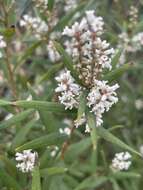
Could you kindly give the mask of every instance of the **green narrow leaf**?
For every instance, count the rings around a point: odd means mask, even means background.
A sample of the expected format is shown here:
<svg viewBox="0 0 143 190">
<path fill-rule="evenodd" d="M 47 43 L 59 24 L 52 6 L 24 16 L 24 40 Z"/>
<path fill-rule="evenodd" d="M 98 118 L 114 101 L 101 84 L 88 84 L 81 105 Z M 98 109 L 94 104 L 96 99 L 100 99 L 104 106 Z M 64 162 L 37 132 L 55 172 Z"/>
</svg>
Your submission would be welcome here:
<svg viewBox="0 0 143 190">
<path fill-rule="evenodd" d="M 48 7 L 49 11 L 52 11 L 54 6 L 55 0 L 48 0 Z"/>
<path fill-rule="evenodd" d="M 112 66 L 114 70 L 119 62 L 119 59 L 121 55 L 122 51 L 122 49 L 119 49 L 118 51 L 112 59 Z"/>
<path fill-rule="evenodd" d="M 87 178 L 77 186 L 74 190 L 81 190 L 90 189 L 88 188 L 93 189 L 94 189 L 99 187 L 108 181 L 108 178 L 103 176 L 102 177 L 92 176 L 88 178 Z"/>
<path fill-rule="evenodd" d="M 12 190 L 11 189 L 16 190 L 20 190 L 23 188 L 21 187 L 20 186 L 17 182 L 17 180 L 16 180 L 7 173 L 6 173 L 4 169 L 1 168 L 0 171 L 0 179 L 5 186 L 9 188 L 8 189 Z"/>
<path fill-rule="evenodd" d="M 88 112 L 87 118 L 87 122 L 90 129 L 91 139 L 93 144 L 93 148 L 95 151 L 97 144 L 97 139 L 98 141 L 96 126 L 95 121 L 95 117 L 93 116 L 94 115 Z"/>
<path fill-rule="evenodd" d="M 135 179 L 133 178 L 140 178 L 141 176 L 142 175 L 137 173 L 131 172 L 125 172 L 117 171 L 119 172 L 114 172 L 111 176 L 112 178 L 119 179 L 131 178 Z"/>
<path fill-rule="evenodd" d="M 91 146 L 91 140 L 88 136 L 88 138 L 84 138 L 84 139 L 77 143 L 75 143 L 69 146 L 66 152 L 65 153 L 65 160 L 68 161 L 73 161 L 75 159 L 86 150 Z"/>
<path fill-rule="evenodd" d="M 29 47 L 24 53 L 24 54 L 20 56 L 16 64 L 15 65 L 14 70 L 18 69 L 18 67 L 20 67 L 30 55 L 32 55 L 36 48 L 38 48 L 42 43 L 42 41 L 37 41 L 39 42 L 36 42 Z"/>
<path fill-rule="evenodd" d="M 0 154 L 0 159 L 4 164 L 5 167 L 7 171 L 11 176 L 16 177 L 17 173 L 17 168 L 16 170 L 15 163 L 11 160 L 6 157 L 7 156 L 1 155 Z"/>
<path fill-rule="evenodd" d="M 39 167 L 37 166 L 33 169 L 32 174 L 32 186 L 31 190 L 41 190 L 41 183 L 40 174 Z"/>
<path fill-rule="evenodd" d="M 48 71 L 49 72 L 47 72 L 39 79 L 38 84 L 43 82 L 44 81 L 52 78 L 55 74 L 56 73 L 62 69 L 63 65 L 63 63 L 59 63 L 61 64 L 57 64 L 51 67 Z"/>
<path fill-rule="evenodd" d="M 28 115 L 30 115 L 35 111 L 33 110 L 28 110 L 21 112 L 9 119 L 4 121 L 1 123 L 0 124 L 0 129 L 4 129 L 9 127 L 13 125 L 15 125 L 20 122 L 24 120 L 30 116 Z"/>
<path fill-rule="evenodd" d="M 65 173 L 67 170 L 67 168 L 59 167 L 52 167 L 50 168 L 41 169 L 40 171 L 41 177 L 44 177 L 48 175 L 48 176 L 52 175 L 61 174 Z"/>
<path fill-rule="evenodd" d="M 41 101 L 31 100 L 33 101 L 20 100 L 22 101 L 19 101 L 11 103 L 12 104 L 16 106 L 19 106 L 23 108 L 32 108 L 38 110 L 40 109 L 45 110 L 56 113 L 67 113 L 67 110 L 65 110 L 64 106 L 58 103 L 53 102 Z"/>
<path fill-rule="evenodd" d="M 11 105 L 11 102 L 6 101 L 4 100 L 0 100 L 0 106 L 6 106 Z"/>
<path fill-rule="evenodd" d="M 84 3 L 80 3 L 80 5 L 76 8 L 73 10 L 72 10 L 60 19 L 56 26 L 55 26 L 53 30 L 56 31 L 54 30 L 59 30 L 57 31 L 62 30 L 63 30 L 65 26 L 67 26 L 69 22 L 70 22 L 73 17 L 77 12 L 82 10 L 86 4 Z"/>
<path fill-rule="evenodd" d="M 128 70 L 132 68 L 134 68 L 129 64 L 124 64 L 124 65 L 110 72 L 108 73 L 110 74 L 106 74 L 103 78 L 103 80 L 107 80 L 107 81 L 111 82 L 115 80 L 116 80 Z"/>
<path fill-rule="evenodd" d="M 77 120 L 80 120 L 82 117 L 84 113 L 85 115 L 86 103 L 86 92 L 84 92 L 80 95 L 79 104 L 77 116 Z"/>
<path fill-rule="evenodd" d="M 22 126 L 22 127 L 18 132 L 14 138 L 12 142 L 12 149 L 14 149 L 19 146 L 25 141 L 26 137 L 26 136 L 30 131 L 34 125 L 34 123 L 35 125 L 37 121 L 33 120 L 29 122 L 24 126 Z"/>
<path fill-rule="evenodd" d="M 136 154 L 140 156 L 142 155 L 131 147 L 126 144 L 116 137 L 111 133 L 107 130 L 102 127 L 98 127 L 97 129 L 97 133 L 99 136 L 107 141 L 111 142 L 112 144 L 117 145 L 122 148 L 126 150 L 131 151 L 131 152 Z"/>
<path fill-rule="evenodd" d="M 81 84 L 83 83 L 79 80 L 77 71 L 74 69 L 71 57 L 67 54 L 63 47 L 57 42 L 54 42 L 54 44 L 58 52 L 62 55 L 62 59 L 64 64 L 67 69 L 71 71 L 71 74 L 74 78 L 79 84 Z"/>
<path fill-rule="evenodd" d="M 53 134 L 46 135 L 42 137 L 36 139 L 26 143 L 23 145 L 17 148 L 16 147 L 16 151 L 21 151 L 27 149 L 37 149 L 41 147 L 44 147 L 52 145 L 57 145 L 63 143 L 67 137 L 66 135 L 61 134 L 57 133 L 53 133 Z"/>
</svg>

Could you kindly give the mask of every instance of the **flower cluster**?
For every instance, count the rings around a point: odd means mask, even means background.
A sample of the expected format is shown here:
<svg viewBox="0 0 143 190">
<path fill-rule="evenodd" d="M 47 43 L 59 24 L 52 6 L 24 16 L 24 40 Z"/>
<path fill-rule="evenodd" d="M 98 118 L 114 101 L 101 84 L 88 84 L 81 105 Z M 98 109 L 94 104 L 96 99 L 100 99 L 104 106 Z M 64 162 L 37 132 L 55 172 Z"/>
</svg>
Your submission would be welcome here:
<svg viewBox="0 0 143 190">
<path fill-rule="evenodd" d="M 75 22 L 70 29 L 67 25 L 63 31 L 63 35 L 67 37 L 65 44 L 67 52 L 73 59 L 74 68 L 78 71 L 79 77 L 83 84 L 83 87 L 76 84 L 69 71 L 63 73 L 55 79 L 59 82 L 57 89 L 56 87 L 56 92 L 60 92 L 61 94 L 59 97 L 60 102 L 65 105 L 66 109 L 68 108 L 72 109 L 73 107 L 77 107 L 79 103 L 79 98 L 80 92 L 87 88 L 88 90 L 87 101 L 87 105 L 95 115 L 96 119 L 96 126 L 100 126 L 103 123 L 102 116 L 104 112 L 109 110 L 112 105 L 118 101 L 117 95 L 115 91 L 119 88 L 118 84 L 111 86 L 107 85 L 108 81 L 104 81 L 100 80 L 102 73 L 104 69 L 112 69 L 111 61 L 114 51 L 106 41 L 101 39 L 101 36 L 103 32 L 103 27 L 104 23 L 102 17 L 95 16 L 95 12 L 92 10 L 88 10 L 90 11 L 86 11 L 85 17 L 82 18 L 80 22 Z M 85 116 L 75 121 L 75 126 L 78 127 L 78 126 L 86 123 L 86 118 Z M 86 131 L 89 132 L 90 130 L 88 126 L 86 126 Z"/>
<path fill-rule="evenodd" d="M 138 10 L 135 6 L 131 6 L 129 12 L 129 18 L 130 24 L 130 28 L 134 28 L 132 27 L 136 26 L 138 19 Z"/>
<path fill-rule="evenodd" d="M 16 153 L 16 160 L 18 163 L 16 166 L 18 169 L 24 173 L 29 172 L 33 170 L 36 163 L 36 160 L 38 156 L 37 152 L 32 152 L 32 150 L 28 149 L 30 150 L 25 150 L 21 153 Z"/>
<path fill-rule="evenodd" d="M 114 52 L 113 48 L 109 48 L 110 45 L 106 41 L 101 39 L 101 37 L 100 37 L 103 32 L 103 27 L 104 23 L 102 17 L 99 17 L 95 16 L 94 11 L 90 10 L 92 11 L 86 11 L 86 16 L 79 22 L 75 22 L 71 28 L 67 27 L 66 26 L 63 32 L 63 35 L 68 37 L 69 38 L 65 43 L 66 48 L 68 53 L 70 54 L 73 59 L 74 65 L 77 70 L 78 70 L 79 74 L 79 78 L 84 81 L 87 86 L 92 86 L 94 82 L 93 81 L 98 78 L 100 74 L 104 68 L 111 69 L 111 58 Z"/>
<path fill-rule="evenodd" d="M 109 111 L 110 107 L 118 101 L 117 95 L 115 91 L 120 87 L 118 86 L 120 85 L 116 84 L 112 86 L 109 86 L 107 83 L 107 81 L 100 81 L 96 80 L 96 84 L 91 90 L 87 97 L 88 102 L 87 105 L 93 109 L 91 111 L 95 114 L 96 118 L 96 125 L 99 126 L 103 123 L 102 116 L 102 115 L 105 111 Z"/>
<path fill-rule="evenodd" d="M 66 71 L 64 72 L 65 71 L 61 72 L 60 76 L 56 77 L 57 82 L 59 83 L 57 88 L 54 90 L 58 93 L 60 93 L 59 98 L 60 102 L 65 106 L 65 109 L 71 109 L 75 107 L 77 108 L 78 106 L 78 100 L 80 93 L 80 89 L 81 89 L 79 85 L 75 83 L 74 78 L 71 76 L 70 71 Z"/>
<path fill-rule="evenodd" d="M 48 0 L 32 0 L 35 4 L 37 9 L 38 7 L 40 11 L 40 12 L 44 12 L 47 11 L 48 7 Z"/>
<path fill-rule="evenodd" d="M 42 37 L 43 36 L 47 33 L 49 29 L 48 26 L 45 21 L 42 20 L 38 17 L 33 17 L 29 15 L 24 15 L 22 20 L 20 20 L 20 26 L 23 27 L 29 28 L 33 33 L 34 34 L 36 38 L 41 39 Z"/>
<path fill-rule="evenodd" d="M 143 46 L 143 32 L 140 32 L 132 36 L 129 36 L 129 34 L 125 32 L 124 32 L 120 34 L 119 37 L 119 43 L 117 48 L 120 49 L 122 49 L 122 53 L 120 57 L 119 63 L 122 64 L 124 64 L 126 60 L 126 57 L 127 53 L 134 53 L 141 50 Z"/>
<path fill-rule="evenodd" d="M 140 50 L 143 46 L 143 32 L 141 32 L 133 36 L 132 42 L 133 40 L 133 45 L 135 45 L 136 49 L 136 50 Z"/>
<path fill-rule="evenodd" d="M 112 161 L 112 165 L 113 169 L 118 170 L 116 171 L 124 170 L 128 170 L 131 164 L 131 160 L 130 162 L 131 156 L 129 152 L 122 152 L 120 153 L 116 153 L 114 159 Z"/>
<path fill-rule="evenodd" d="M 4 38 L 1 34 L 0 36 L 0 49 L 2 49 L 6 47 L 6 41 L 5 43 Z M 0 52 L 0 58 L 4 57 L 3 56 L 2 52 Z"/>
</svg>

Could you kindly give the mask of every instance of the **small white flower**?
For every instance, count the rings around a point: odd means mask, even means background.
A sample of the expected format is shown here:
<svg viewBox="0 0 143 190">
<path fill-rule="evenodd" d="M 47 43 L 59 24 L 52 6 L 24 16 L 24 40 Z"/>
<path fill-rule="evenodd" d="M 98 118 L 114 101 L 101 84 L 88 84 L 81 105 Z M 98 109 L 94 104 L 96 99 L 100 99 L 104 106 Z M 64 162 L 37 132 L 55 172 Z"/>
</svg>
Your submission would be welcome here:
<svg viewBox="0 0 143 190">
<path fill-rule="evenodd" d="M 49 28 L 45 21 L 42 20 L 38 17 L 32 17 L 29 15 L 24 15 L 22 20 L 20 20 L 20 26 L 23 27 L 27 27 L 31 29 L 34 34 L 36 38 L 41 39 L 41 35 L 42 36 L 48 32 Z"/>
<path fill-rule="evenodd" d="M 59 149 L 59 147 L 55 146 L 52 148 L 51 154 L 50 152 L 51 157 L 55 157 Z"/>
<path fill-rule="evenodd" d="M 85 129 L 85 133 L 90 133 L 90 128 L 88 124 L 86 124 Z"/>
<path fill-rule="evenodd" d="M 134 36 L 133 37 L 132 42 L 133 40 L 133 43 L 136 47 L 136 49 L 141 49 L 141 48 L 143 45 L 143 32 L 141 32 L 139 33 Z"/>
<path fill-rule="evenodd" d="M 6 46 L 6 41 L 5 43 L 4 38 L 1 34 L 0 36 L 0 48 L 5 48 Z"/>
<path fill-rule="evenodd" d="M 68 127 L 63 128 L 65 129 L 60 128 L 59 131 L 61 134 L 65 134 L 69 136 L 71 133 L 71 129 Z"/>
<path fill-rule="evenodd" d="M 11 113 L 10 113 L 5 116 L 5 120 L 7 120 L 11 119 L 14 115 Z"/>
<path fill-rule="evenodd" d="M 49 58 L 49 59 L 53 62 L 59 61 L 61 57 L 60 55 L 54 46 L 53 42 L 51 41 L 49 41 L 49 45 L 48 43 L 47 47 Z"/>
<path fill-rule="evenodd" d="M 80 93 L 80 89 L 81 89 L 79 85 L 75 83 L 73 78 L 70 73 L 70 71 L 66 70 L 68 71 L 65 71 L 61 72 L 60 76 L 56 77 L 57 83 L 58 81 L 58 86 L 55 90 L 55 92 L 60 93 L 59 100 L 65 107 L 65 109 L 71 109 L 78 106 L 78 100 Z"/>
<path fill-rule="evenodd" d="M 113 169 L 118 170 L 116 171 L 124 170 L 128 170 L 131 164 L 131 161 L 130 160 L 132 156 L 131 156 L 129 152 L 123 152 L 119 153 L 116 153 L 114 159 L 112 161 L 112 165 Z"/>
<path fill-rule="evenodd" d="M 75 127 L 77 128 L 82 125 L 86 123 L 85 112 L 80 119 L 76 119 L 74 122 Z"/>
<path fill-rule="evenodd" d="M 139 110 L 143 109 L 143 100 L 139 99 L 138 98 L 135 102 L 135 106 L 137 110 Z"/>
<path fill-rule="evenodd" d="M 115 91 L 120 87 L 118 86 L 120 85 L 116 84 L 112 86 L 109 86 L 107 83 L 107 81 L 100 81 L 96 80 L 95 83 L 95 85 L 91 90 L 87 97 L 88 102 L 87 105 L 92 108 L 91 112 L 93 112 L 95 114 L 96 118 L 96 126 L 100 126 L 103 122 L 102 118 L 102 114 L 106 111 L 110 111 L 109 110 L 113 104 L 117 103 L 118 101 L 117 95 Z"/>
<path fill-rule="evenodd" d="M 29 150 L 25 150 L 21 153 L 16 152 L 18 153 L 16 153 L 16 158 L 15 158 L 18 163 L 16 166 L 18 169 L 24 173 L 29 172 L 33 170 L 36 162 L 36 160 L 38 156 L 37 152 L 32 152 L 32 151 L 30 148 Z"/>
<path fill-rule="evenodd" d="M 139 150 L 143 158 L 143 145 L 140 145 Z"/>
</svg>

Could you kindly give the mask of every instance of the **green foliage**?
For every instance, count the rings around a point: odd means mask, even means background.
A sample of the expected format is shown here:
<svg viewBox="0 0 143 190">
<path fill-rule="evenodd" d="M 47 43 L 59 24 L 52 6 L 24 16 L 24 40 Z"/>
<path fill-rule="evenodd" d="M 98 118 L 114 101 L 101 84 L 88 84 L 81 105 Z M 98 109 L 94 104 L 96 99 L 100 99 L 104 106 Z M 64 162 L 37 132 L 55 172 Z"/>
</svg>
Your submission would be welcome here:
<svg viewBox="0 0 143 190">
<path fill-rule="evenodd" d="M 141 0 L 136 1 L 130 0 L 123 1 L 115 0 L 78 0 L 77 6 L 65 11 L 65 0 L 58 2 L 55 0 L 47 0 L 45 4 L 41 6 L 40 1 L 36 1 L 37 6 L 33 0 L 15 0 L 15 3 L 11 0 L 0 1 L 0 35 L 3 36 L 6 43 L 6 47 L 0 49 L 0 158 L 0 190 L 99 190 L 103 189 L 108 190 L 142 190 L 143 182 L 142 176 L 143 174 L 142 168 L 143 162 L 142 157 L 142 153 L 139 148 L 143 143 L 143 135 L 142 131 L 143 119 L 142 115 L 143 105 L 143 65 L 142 67 L 143 50 L 141 47 L 138 51 L 128 51 L 131 47 L 126 44 L 120 44 L 119 33 L 126 32 L 131 39 L 135 34 L 143 31 L 143 4 Z M 105 34 L 102 38 L 108 41 L 117 50 L 112 59 L 112 71 L 106 70 L 100 78 L 107 81 L 111 84 L 118 81 L 120 88 L 118 92 L 119 101 L 109 112 L 104 114 L 104 121 L 103 126 L 97 128 L 94 114 L 90 112 L 87 102 L 87 95 L 89 92 L 89 87 L 85 85 L 85 81 L 80 79 L 80 72 L 76 70 L 73 59 L 67 52 L 64 45 L 67 38 L 61 35 L 65 26 L 71 26 L 75 21 L 79 21 L 86 11 L 91 9 L 96 10 L 96 14 L 102 16 L 105 21 Z M 67 109 L 58 101 L 59 93 L 55 93 L 55 89 L 57 85 L 55 78 L 62 69 L 68 69 L 77 84 L 83 89 L 80 95 L 77 109 Z M 34 169 L 28 173 L 23 173 L 17 169 L 16 165 L 15 154 L 28 149 L 38 152 Z M 28 26 L 24 27 L 20 26 L 20 22 L 25 14 L 40 18 L 44 22 L 48 25 L 48 32 L 42 34 L 41 38 L 36 36 L 33 29 Z M 129 171 L 114 171 L 111 166 L 112 160 L 115 154 L 121 151 L 129 151 L 132 155 L 132 165 Z M 136 25 L 132 27 L 133 21 L 130 24 L 129 15 L 129 6 L 137 6 L 139 11 Z M 46 48 L 50 41 L 52 41 L 55 49 L 62 59 L 53 61 L 49 57 L 50 51 Z M 83 124 L 77 128 L 74 125 L 74 121 L 80 121 L 84 115 L 91 133 L 85 133 L 85 125 Z M 67 128 L 71 130 L 69 135 L 60 132 Z M 125 53 L 125 59 L 124 64 L 121 64 L 121 59 Z M 50 19 L 54 19 L 55 23 L 50 23 Z"/>
</svg>

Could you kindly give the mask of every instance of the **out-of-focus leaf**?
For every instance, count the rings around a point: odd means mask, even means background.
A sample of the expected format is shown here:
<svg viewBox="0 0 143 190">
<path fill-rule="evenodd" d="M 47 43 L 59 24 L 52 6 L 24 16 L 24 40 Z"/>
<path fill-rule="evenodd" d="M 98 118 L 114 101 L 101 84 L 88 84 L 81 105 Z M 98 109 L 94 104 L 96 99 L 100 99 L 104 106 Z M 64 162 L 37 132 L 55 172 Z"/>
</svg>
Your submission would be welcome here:
<svg viewBox="0 0 143 190">
<path fill-rule="evenodd" d="M 33 169 L 32 174 L 32 186 L 31 190 L 41 190 L 41 185 L 40 174 L 39 167 L 37 166 Z"/>
<path fill-rule="evenodd" d="M 0 106 L 6 106 L 11 105 L 11 102 L 6 101 L 4 100 L 0 100 Z"/>
<path fill-rule="evenodd" d="M 119 59 L 121 55 L 122 51 L 120 48 L 118 51 L 112 59 L 112 65 L 113 69 L 115 69 L 117 64 L 119 63 Z"/>
<path fill-rule="evenodd" d="M 26 143 L 23 145 L 17 148 L 16 147 L 16 151 L 20 151 L 28 149 L 37 149 L 41 147 L 44 147 L 52 145 L 57 145 L 63 143 L 63 141 L 68 137 L 65 135 L 57 133 L 53 133 L 53 134 L 46 135 L 31 141 Z"/>
<path fill-rule="evenodd" d="M 112 144 L 117 145 L 122 148 L 126 150 L 131 151 L 131 152 L 140 156 L 142 155 L 131 147 L 126 144 L 122 141 L 116 137 L 111 133 L 107 130 L 102 127 L 98 127 L 97 129 L 97 133 L 99 136 L 107 141 L 111 142 Z"/>
<path fill-rule="evenodd" d="M 136 178 L 140 178 L 142 176 L 140 174 L 132 172 L 123 172 L 119 171 L 114 173 L 110 176 L 116 179 L 120 179 L 129 178 L 134 178 L 132 179 Z"/>
<path fill-rule="evenodd" d="M 110 72 L 108 73 L 110 74 L 106 74 L 103 78 L 103 80 L 106 80 L 110 82 L 115 81 L 122 75 L 127 71 L 132 68 L 133 68 L 130 64 L 126 64 Z"/>
<path fill-rule="evenodd" d="M 91 140 L 88 136 L 88 138 L 84 138 L 84 139 L 77 143 L 75 143 L 69 146 L 66 152 L 65 153 L 65 160 L 68 161 L 73 161 L 75 159 L 87 149 L 89 148 L 90 145 L 91 147 Z"/>
<path fill-rule="evenodd" d="M 42 41 L 38 41 L 34 43 L 24 52 L 24 54 L 20 56 L 16 64 L 15 65 L 14 70 L 18 69 L 18 67 L 22 65 L 29 56 L 32 55 L 36 48 L 38 48 L 42 43 Z"/>
<path fill-rule="evenodd" d="M 40 83 L 44 81 L 52 78 L 55 74 L 56 73 L 62 69 L 63 65 L 63 63 L 61 63 L 59 64 L 54 65 L 47 71 L 49 72 L 47 72 L 39 79 L 38 83 Z"/>
<path fill-rule="evenodd" d="M 15 125 L 21 121 L 22 121 L 28 118 L 30 114 L 31 115 L 34 111 L 35 110 L 28 110 L 21 112 L 9 119 L 4 121 L 1 123 L 0 124 L 0 129 L 4 129 L 9 127 L 13 125 Z"/>
<path fill-rule="evenodd" d="M 59 167 L 53 167 L 49 168 L 41 169 L 40 172 L 41 176 L 44 177 L 47 175 L 50 176 L 51 175 L 62 174 L 66 172 L 67 170 L 67 168 Z"/>
<path fill-rule="evenodd" d="M 12 162 L 14 161 L 12 161 L 5 156 L 4 155 L 0 155 L 0 159 L 4 164 L 7 171 L 11 176 L 16 177 L 17 171 L 14 163 Z"/>
<path fill-rule="evenodd" d="M 94 114 L 88 113 L 88 125 L 90 129 L 91 139 L 93 144 L 93 148 L 95 151 L 97 144 L 97 133 L 96 128 L 95 119 L 93 115 Z"/>
<path fill-rule="evenodd" d="M 16 180 L 12 177 L 6 172 L 5 171 L 5 170 L 1 168 L 0 171 L 1 171 L 0 174 L 0 181 L 2 181 L 2 183 L 9 189 L 20 190 L 23 188 L 21 187 L 20 186 L 17 181 L 18 180 Z"/>
<path fill-rule="evenodd" d="M 26 137 L 26 135 L 30 132 L 31 128 L 35 125 L 33 124 L 36 124 L 37 121 L 33 120 L 29 122 L 25 125 L 27 126 L 22 126 L 22 127 L 17 133 L 12 142 L 12 148 L 14 149 L 19 146 L 25 141 Z"/>
<path fill-rule="evenodd" d="M 86 103 L 86 94 L 84 91 L 80 96 L 79 104 L 77 116 L 77 120 L 80 120 L 82 117 L 84 113 L 85 115 Z"/>
<path fill-rule="evenodd" d="M 87 178 L 77 186 L 74 190 L 80 190 L 89 189 L 90 188 L 95 189 L 99 187 L 108 181 L 108 178 L 103 176 L 102 177 L 92 176 L 88 178 Z"/>
<path fill-rule="evenodd" d="M 54 6 L 55 0 L 48 0 L 48 6 L 47 4 L 49 11 L 53 11 L 52 10 Z"/>
<path fill-rule="evenodd" d="M 53 102 L 41 101 L 31 100 L 33 101 L 20 100 L 22 101 L 19 101 L 11 103 L 12 104 L 16 106 L 19 106 L 23 108 L 29 108 L 27 109 L 31 108 L 35 109 L 40 110 L 40 109 L 50 111 L 48 112 L 61 113 L 67 113 L 67 110 L 65 110 L 64 106 L 58 103 Z"/>
<path fill-rule="evenodd" d="M 86 3 L 81 3 L 78 7 L 73 10 L 72 10 L 60 19 L 60 20 L 54 28 L 53 30 L 59 30 L 57 31 L 62 30 L 63 30 L 65 26 L 69 25 L 68 24 L 76 13 L 79 11 L 80 11 L 84 8 L 85 4 Z"/>
<path fill-rule="evenodd" d="M 83 83 L 79 80 L 77 71 L 74 69 L 71 57 L 67 54 L 63 47 L 57 42 L 54 42 L 54 44 L 58 52 L 61 54 L 63 62 L 66 68 L 71 71 L 71 74 L 74 78 L 79 84 L 81 84 Z"/>
</svg>

